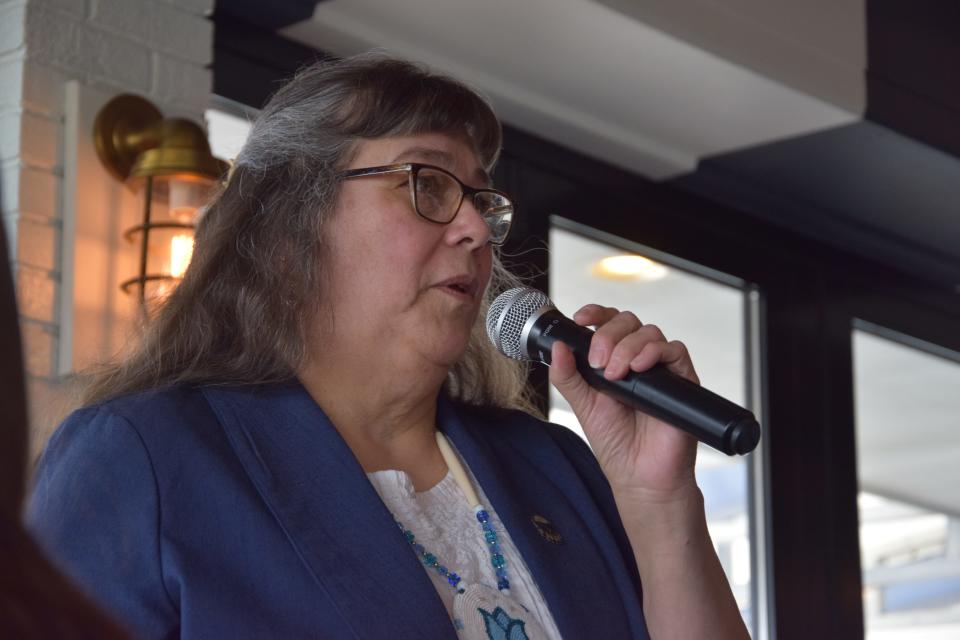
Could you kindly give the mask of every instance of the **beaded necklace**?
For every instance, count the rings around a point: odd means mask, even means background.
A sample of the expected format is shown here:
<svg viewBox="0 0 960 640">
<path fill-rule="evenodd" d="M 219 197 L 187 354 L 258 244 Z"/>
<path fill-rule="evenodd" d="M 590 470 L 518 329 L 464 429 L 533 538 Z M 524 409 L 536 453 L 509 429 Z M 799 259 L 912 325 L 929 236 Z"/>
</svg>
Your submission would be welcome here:
<svg viewBox="0 0 960 640">
<path fill-rule="evenodd" d="M 486 508 L 482 505 L 466 471 L 444 435 L 437 430 L 436 438 L 441 453 L 456 482 L 473 510 L 490 553 L 491 563 L 497 579 L 497 591 L 489 586 L 477 583 L 468 585 L 459 575 L 442 564 L 438 558 L 417 541 L 414 533 L 398 521 L 397 524 L 423 564 L 443 577 L 456 592 L 454 599 L 454 625 L 463 639 L 474 640 L 486 639 L 493 640 L 526 640 L 546 637 L 545 632 L 524 606 L 511 597 L 506 564 L 495 529 Z"/>
</svg>

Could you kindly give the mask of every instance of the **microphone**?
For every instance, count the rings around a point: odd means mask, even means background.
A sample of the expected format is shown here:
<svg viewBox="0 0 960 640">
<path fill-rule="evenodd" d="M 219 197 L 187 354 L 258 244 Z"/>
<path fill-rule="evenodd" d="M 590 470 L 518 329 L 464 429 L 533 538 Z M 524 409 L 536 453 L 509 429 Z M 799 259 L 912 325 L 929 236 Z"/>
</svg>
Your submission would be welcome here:
<svg viewBox="0 0 960 640">
<path fill-rule="evenodd" d="M 492 303 L 486 317 L 486 330 L 491 341 L 501 353 L 513 359 L 538 361 L 550 365 L 552 343 L 560 341 L 567 345 L 573 353 L 578 371 L 591 386 L 627 405 L 664 421 L 691 434 L 700 441 L 728 455 L 748 453 L 756 447 L 760 438 L 760 426 L 751 412 L 657 364 L 646 372 L 630 372 L 622 380 L 609 380 L 604 377 L 602 368 L 592 368 L 587 360 L 593 330 L 580 326 L 560 313 L 545 294 L 533 288 L 517 287 L 500 294 Z"/>
</svg>

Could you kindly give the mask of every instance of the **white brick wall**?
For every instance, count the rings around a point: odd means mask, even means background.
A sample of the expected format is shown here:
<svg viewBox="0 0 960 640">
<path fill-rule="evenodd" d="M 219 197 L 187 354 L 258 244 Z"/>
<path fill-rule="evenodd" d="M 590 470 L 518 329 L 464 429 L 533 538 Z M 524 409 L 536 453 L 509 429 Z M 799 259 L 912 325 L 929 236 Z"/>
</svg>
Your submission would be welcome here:
<svg viewBox="0 0 960 640">
<path fill-rule="evenodd" d="M 14 249 L 15 259 L 21 265 L 38 269 L 51 273 L 57 271 L 60 266 L 59 260 L 60 224 L 56 221 L 26 215 L 19 215 L 16 220 L 18 230 L 16 245 Z"/>
<path fill-rule="evenodd" d="M 172 5 L 195 15 L 208 16 L 213 12 L 214 4 L 214 0 L 162 0 L 164 4 Z"/>
<path fill-rule="evenodd" d="M 38 115 L 46 115 L 60 118 L 63 102 L 63 88 L 70 76 L 54 69 L 35 60 L 27 59 L 23 66 L 22 107 Z"/>
<path fill-rule="evenodd" d="M 21 135 L 21 114 L 18 109 L 12 108 L 0 113 L 0 162 L 7 163 L 12 160 L 18 160 Z"/>
<path fill-rule="evenodd" d="M 170 106 L 164 114 L 193 118 L 191 114 L 205 110 L 212 90 L 212 72 L 208 69 L 181 60 L 170 56 L 155 52 L 152 59 L 153 69 L 153 84 L 150 92 L 158 100 Z"/>
<path fill-rule="evenodd" d="M 21 114 L 19 149 L 20 161 L 24 165 L 40 168 L 53 172 L 57 170 L 60 165 L 59 154 L 59 138 L 60 134 L 59 119 L 56 114 L 38 114 L 28 110 L 23 110 Z"/>
<path fill-rule="evenodd" d="M 185 116 L 201 123 L 211 93 L 212 23 L 207 19 L 213 8 L 213 0 L 0 0 L 0 170 L 2 174 L 2 220 L 7 233 L 21 317 L 35 454 L 73 402 L 67 384 L 57 377 L 55 365 L 60 334 L 59 286 L 62 261 L 64 170 L 64 86 L 71 79 L 109 94 L 128 92 L 146 96 L 166 115 Z"/>
<path fill-rule="evenodd" d="M 78 79 L 91 86 L 139 93 L 153 100 L 163 112 L 169 104 L 180 107 L 189 106 L 194 109 L 193 117 L 200 119 L 210 92 L 208 66 L 212 59 L 212 23 L 204 16 L 213 6 L 209 0 L 201 2 L 146 0 L 31 0 L 25 4 L 14 2 L 11 6 L 26 15 L 21 19 L 25 36 L 18 38 L 15 32 L 7 38 L 0 37 L 0 56 L 6 39 L 13 48 L 26 43 L 26 64 L 23 87 L 24 101 L 33 111 L 44 112 L 52 100 L 60 101 L 59 87 L 69 78 Z"/>
<path fill-rule="evenodd" d="M 2 174 L 2 182 L 0 182 L 0 210 L 2 212 L 5 219 L 12 216 L 12 212 L 18 203 L 19 177 L 17 163 L 17 159 L 15 158 L 7 162 L 0 163 L 0 174 Z M 8 237 L 8 241 L 12 242 L 12 238 L 10 235 L 10 228 L 6 229 Z M 2 132 L 2 124 L 0 124 L 0 132 Z M 15 255 L 10 258 L 14 259 Z"/>
<path fill-rule="evenodd" d="M 16 110 L 20 108 L 21 104 L 24 67 L 23 56 L 15 52 L 0 57 L 0 105 L 0 113 L 10 110 Z M 0 20 L 4 19 L 0 14 Z"/>
<path fill-rule="evenodd" d="M 48 379 L 52 376 L 52 365 L 56 341 L 56 327 L 49 323 L 41 323 L 26 318 L 21 320 L 20 326 L 23 345 L 25 366 L 33 378 Z"/>
<path fill-rule="evenodd" d="M 83 18 L 87 11 L 87 5 L 90 0 L 43 0 L 45 4 L 50 5 L 58 10 L 77 18 Z"/>
<path fill-rule="evenodd" d="M 24 26 L 26 15 L 26 0 L 13 1 L 8 0 L 0 4 L 0 56 L 23 48 L 25 35 Z"/>
<path fill-rule="evenodd" d="M 31 167 L 25 163 L 20 169 L 17 182 L 16 203 L 14 211 L 21 215 L 28 215 L 46 221 L 58 221 L 61 217 L 60 204 L 58 196 L 61 186 L 61 179 L 54 171 Z"/>
<path fill-rule="evenodd" d="M 173 5 L 154 3 L 144 7 L 142 2 L 131 2 L 127 0 L 92 0 L 91 20 L 96 26 L 142 43 L 151 50 L 159 51 L 197 63 L 206 64 L 212 60 L 212 23 L 205 20 L 198 20 L 196 15 L 185 12 Z"/>
</svg>

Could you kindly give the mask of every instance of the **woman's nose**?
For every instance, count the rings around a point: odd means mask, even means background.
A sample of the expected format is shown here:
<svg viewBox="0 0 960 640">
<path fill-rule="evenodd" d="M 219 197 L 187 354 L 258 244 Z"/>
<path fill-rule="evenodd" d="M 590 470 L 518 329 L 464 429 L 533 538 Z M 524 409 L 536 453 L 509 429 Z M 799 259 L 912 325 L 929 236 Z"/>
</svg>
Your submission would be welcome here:
<svg viewBox="0 0 960 640">
<path fill-rule="evenodd" d="M 456 244 L 466 243 L 472 248 L 481 247 L 487 244 L 491 234 L 488 224 L 477 209 L 473 199 L 465 196 L 454 219 L 448 226 L 448 238 L 451 243 Z"/>
</svg>

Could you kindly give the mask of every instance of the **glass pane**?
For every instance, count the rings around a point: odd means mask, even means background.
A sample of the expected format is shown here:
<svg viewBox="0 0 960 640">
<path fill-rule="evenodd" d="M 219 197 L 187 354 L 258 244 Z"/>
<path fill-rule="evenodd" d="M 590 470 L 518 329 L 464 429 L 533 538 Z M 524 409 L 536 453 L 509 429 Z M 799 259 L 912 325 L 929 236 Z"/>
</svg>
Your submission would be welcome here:
<svg viewBox="0 0 960 640">
<path fill-rule="evenodd" d="M 597 303 L 633 311 L 644 323 L 657 325 L 669 340 L 678 339 L 685 343 L 691 353 L 703 386 L 743 406 L 746 394 L 745 293 L 743 289 L 687 273 L 554 226 L 550 233 L 550 296 L 560 311 L 569 316 L 586 303 Z M 748 626 L 752 630 L 751 557 L 747 458 L 727 456 L 701 444 L 698 454 L 697 478 L 704 495 L 710 534 Z M 550 420 L 572 429 L 583 437 L 582 430 L 563 398 L 551 387 Z"/>
<path fill-rule="evenodd" d="M 209 142 L 213 156 L 230 161 L 234 160 L 247 139 L 251 125 L 250 121 L 245 117 L 219 109 L 209 109 L 204 113 L 207 124 Z"/>
<path fill-rule="evenodd" d="M 957 491 L 960 480 L 960 354 L 948 354 L 904 336 L 871 328 L 853 332 L 858 458 L 860 541 L 866 635 L 869 640 L 890 640 L 960 638 L 960 498 Z"/>
</svg>

